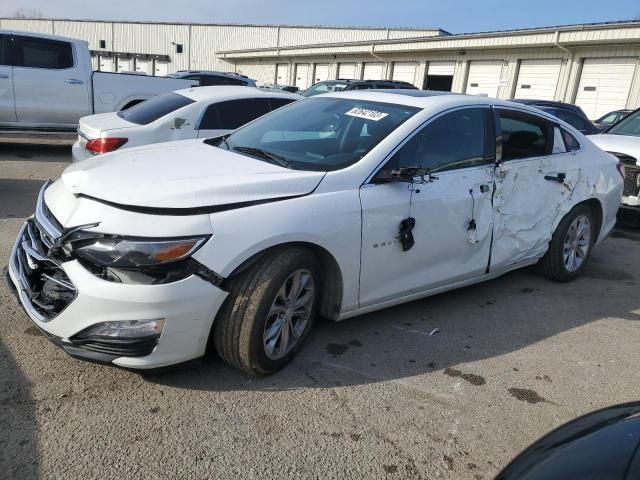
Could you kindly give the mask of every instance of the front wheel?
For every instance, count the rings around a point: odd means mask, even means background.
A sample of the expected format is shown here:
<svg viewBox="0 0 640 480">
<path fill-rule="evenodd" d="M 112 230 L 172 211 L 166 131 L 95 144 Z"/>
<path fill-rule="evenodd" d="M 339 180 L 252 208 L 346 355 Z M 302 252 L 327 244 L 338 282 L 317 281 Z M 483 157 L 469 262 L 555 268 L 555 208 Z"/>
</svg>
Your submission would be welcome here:
<svg viewBox="0 0 640 480">
<path fill-rule="evenodd" d="M 317 260 L 309 250 L 297 247 L 291 247 L 268 253 L 231 281 L 229 287 L 229 295 L 215 321 L 213 329 L 214 345 L 221 358 L 236 368 L 255 375 L 272 373 L 282 368 L 293 358 L 309 331 L 316 316 L 320 285 Z"/>
<path fill-rule="evenodd" d="M 595 240 L 595 223 L 593 214 L 590 208 L 585 205 L 577 205 L 562 219 L 553 235 L 547 252 L 538 265 L 540 271 L 542 275 L 555 281 L 566 282 L 572 281 L 582 273 L 590 257 Z"/>
</svg>

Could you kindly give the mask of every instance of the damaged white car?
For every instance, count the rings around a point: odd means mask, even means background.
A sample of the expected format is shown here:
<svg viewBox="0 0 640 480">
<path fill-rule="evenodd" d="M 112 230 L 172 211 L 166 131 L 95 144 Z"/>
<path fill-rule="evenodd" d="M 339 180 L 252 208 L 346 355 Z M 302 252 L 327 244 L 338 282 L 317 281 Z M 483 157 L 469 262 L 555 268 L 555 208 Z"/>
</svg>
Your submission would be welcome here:
<svg viewBox="0 0 640 480">
<path fill-rule="evenodd" d="M 290 104 L 224 137 L 156 145 L 109 154 L 70 166 L 59 180 L 42 188 L 35 214 L 22 228 L 12 254 L 9 272 L 25 311 L 48 338 L 76 357 L 138 369 L 159 367 L 201 357 L 210 344 L 229 364 L 254 375 L 279 370 L 293 357 L 319 316 L 340 320 L 492 278 L 539 261 L 541 273 L 556 281 L 571 281 L 583 271 L 593 248 L 607 236 L 615 223 L 623 181 L 614 158 L 598 149 L 574 128 L 530 107 L 486 98 L 413 91 L 334 93 Z"/>
</svg>

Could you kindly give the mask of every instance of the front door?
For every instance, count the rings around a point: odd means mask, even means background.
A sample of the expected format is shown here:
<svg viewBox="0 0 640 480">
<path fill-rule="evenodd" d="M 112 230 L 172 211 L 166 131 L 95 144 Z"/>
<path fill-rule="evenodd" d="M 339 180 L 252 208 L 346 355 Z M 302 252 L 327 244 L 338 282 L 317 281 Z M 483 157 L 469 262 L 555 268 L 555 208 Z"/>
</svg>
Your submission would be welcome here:
<svg viewBox="0 0 640 480">
<path fill-rule="evenodd" d="M 79 118 L 90 113 L 88 66 L 84 65 L 82 57 L 73 51 L 73 45 L 69 42 L 31 37 L 15 37 L 14 76 L 15 109 L 19 123 L 37 126 L 59 128 L 77 128 Z"/>
<path fill-rule="evenodd" d="M 498 127 L 502 145 L 496 175 L 494 240 L 491 258 L 491 270 L 496 271 L 522 262 L 539 258 L 546 252 L 557 219 L 563 205 L 570 200 L 572 190 L 580 178 L 580 166 L 575 154 L 565 145 L 564 134 L 574 139 L 572 144 L 578 144 L 574 137 L 561 127 L 546 119 L 533 114 L 515 110 L 501 108 L 496 110 Z"/>
<path fill-rule="evenodd" d="M 10 47 L 12 40 L 9 36 L 0 35 L 0 123 L 16 122 L 13 83 L 13 69 L 9 58 L 10 54 Z"/>
<path fill-rule="evenodd" d="M 492 203 L 495 145 L 491 112 L 489 108 L 467 107 L 447 112 L 431 120 L 402 146 L 374 178 L 361 188 L 362 226 L 360 305 L 363 307 L 482 275 L 487 271 L 490 253 L 493 216 Z M 431 170 L 431 182 L 422 184 L 398 182 L 382 183 L 379 179 L 384 172 L 411 166 L 421 166 Z M 415 245 L 405 251 L 399 237 L 401 222 L 409 218 L 415 219 L 413 234 Z"/>
</svg>

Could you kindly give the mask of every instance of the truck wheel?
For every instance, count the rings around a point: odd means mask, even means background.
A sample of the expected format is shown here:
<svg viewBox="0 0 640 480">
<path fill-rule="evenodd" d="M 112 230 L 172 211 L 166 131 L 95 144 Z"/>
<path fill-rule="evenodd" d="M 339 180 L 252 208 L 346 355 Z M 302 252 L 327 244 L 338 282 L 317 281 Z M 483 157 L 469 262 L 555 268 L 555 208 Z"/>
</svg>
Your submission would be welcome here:
<svg viewBox="0 0 640 480">
<path fill-rule="evenodd" d="M 593 214 L 590 208 L 585 205 L 577 205 L 562 219 L 555 231 L 550 242 L 548 251 L 538 264 L 538 270 L 544 276 L 554 281 L 567 282 L 574 280 L 582 273 L 590 257 L 592 248 L 595 242 L 595 223 Z"/>
<path fill-rule="evenodd" d="M 319 288 L 320 284 L 318 261 L 309 250 L 299 247 L 287 247 L 267 254 L 249 268 L 231 280 L 228 286 L 229 295 L 218 314 L 213 327 L 213 340 L 216 350 L 222 359 L 236 368 L 253 375 L 262 375 L 275 372 L 284 367 L 294 356 L 311 328 L 316 316 L 320 294 Z"/>
</svg>

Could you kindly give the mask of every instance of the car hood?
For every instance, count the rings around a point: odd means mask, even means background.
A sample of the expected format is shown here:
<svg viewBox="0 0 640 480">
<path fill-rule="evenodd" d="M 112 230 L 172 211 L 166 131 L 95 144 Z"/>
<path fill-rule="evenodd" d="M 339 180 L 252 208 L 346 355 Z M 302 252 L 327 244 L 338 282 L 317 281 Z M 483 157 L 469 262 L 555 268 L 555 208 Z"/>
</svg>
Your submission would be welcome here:
<svg viewBox="0 0 640 480">
<path fill-rule="evenodd" d="M 81 195 L 122 206 L 167 209 L 184 209 L 221 206 L 264 201 L 298 196 L 310 193 L 316 188 L 326 172 L 299 171 L 289 169 L 205 144 L 202 140 L 188 140 L 134 148 L 103 155 L 71 165 L 63 172 L 62 179 L 67 189 L 75 195 Z"/>
<path fill-rule="evenodd" d="M 137 127 L 138 125 L 121 118 L 116 112 L 110 112 L 82 117 L 79 122 L 79 132 L 87 138 L 89 139 L 100 138 L 102 132 L 106 131 L 123 129 L 126 128 Z"/>
<path fill-rule="evenodd" d="M 601 149 L 611 153 L 621 153 L 635 158 L 637 163 L 640 164 L 640 137 L 623 135 L 605 134 L 596 135 L 587 137 Z"/>
</svg>

